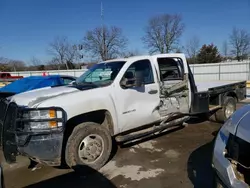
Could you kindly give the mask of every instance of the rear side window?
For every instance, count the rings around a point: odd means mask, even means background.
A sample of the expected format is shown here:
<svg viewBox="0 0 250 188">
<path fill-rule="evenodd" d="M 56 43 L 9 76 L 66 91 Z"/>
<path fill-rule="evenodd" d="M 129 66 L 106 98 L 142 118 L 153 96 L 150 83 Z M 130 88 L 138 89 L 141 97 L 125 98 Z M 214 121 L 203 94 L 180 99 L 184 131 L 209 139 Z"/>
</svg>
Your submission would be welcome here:
<svg viewBox="0 0 250 188">
<path fill-rule="evenodd" d="M 182 60 L 178 58 L 159 58 L 157 59 L 158 63 L 160 72 L 160 75 L 161 81 L 174 80 L 183 80 L 184 75 L 184 71 L 183 64 Z"/>
</svg>

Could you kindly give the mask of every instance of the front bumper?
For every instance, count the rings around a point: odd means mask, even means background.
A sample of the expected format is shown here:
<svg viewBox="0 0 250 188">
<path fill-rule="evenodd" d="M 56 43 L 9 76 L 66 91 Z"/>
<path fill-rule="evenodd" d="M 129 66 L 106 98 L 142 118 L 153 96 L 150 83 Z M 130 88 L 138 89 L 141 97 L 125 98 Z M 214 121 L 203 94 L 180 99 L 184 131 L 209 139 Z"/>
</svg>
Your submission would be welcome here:
<svg viewBox="0 0 250 188">
<path fill-rule="evenodd" d="M 62 118 L 46 119 L 40 119 L 24 120 L 20 118 L 23 110 L 35 110 L 33 109 L 24 109 L 19 107 L 14 103 L 7 104 L 7 105 L 4 117 L 0 122 L 0 133 L 2 133 L 2 138 L 3 150 L 5 158 L 8 163 L 16 162 L 16 155 L 23 155 L 28 157 L 40 163 L 52 166 L 57 166 L 61 164 L 61 157 L 63 141 L 64 130 L 66 118 L 65 112 L 60 108 L 54 107 L 50 108 L 34 109 L 37 110 L 43 110 L 54 109 L 58 110 L 62 112 Z M 63 126 L 51 129 L 36 130 L 36 131 L 28 129 L 24 125 L 24 121 L 27 122 L 54 121 L 61 122 Z"/>
<path fill-rule="evenodd" d="M 28 142 L 23 146 L 18 146 L 17 149 L 19 154 L 22 155 L 26 156 L 37 162 L 51 166 L 59 166 L 61 163 L 61 158 L 63 139 L 63 133 L 56 133 L 58 134 L 39 135 L 31 136 Z"/>
<path fill-rule="evenodd" d="M 223 133 L 220 130 L 216 138 L 214 146 L 212 162 L 212 167 L 213 167 L 216 174 L 222 183 L 223 184 L 227 187 L 230 188 L 248 188 L 249 186 L 244 182 L 238 179 L 237 178 L 234 171 L 233 167 L 230 161 L 226 158 L 225 157 L 223 152 L 225 151 L 226 145 L 227 140 L 226 137 Z"/>
</svg>

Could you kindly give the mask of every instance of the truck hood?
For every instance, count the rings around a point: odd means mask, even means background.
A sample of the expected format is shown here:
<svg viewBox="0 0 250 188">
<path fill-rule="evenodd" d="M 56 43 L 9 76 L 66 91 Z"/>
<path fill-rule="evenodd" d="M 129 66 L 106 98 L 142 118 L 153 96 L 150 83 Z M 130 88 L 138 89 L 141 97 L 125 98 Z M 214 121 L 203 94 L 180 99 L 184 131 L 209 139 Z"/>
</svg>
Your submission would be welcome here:
<svg viewBox="0 0 250 188">
<path fill-rule="evenodd" d="M 11 97 L 10 96 L 10 101 L 14 102 L 18 105 L 21 106 L 34 107 L 45 100 L 64 95 L 75 92 L 79 92 L 79 90 L 77 88 L 69 86 L 59 86 L 61 87 L 57 87 L 51 88 L 51 87 L 34 90 L 18 94 Z"/>
</svg>

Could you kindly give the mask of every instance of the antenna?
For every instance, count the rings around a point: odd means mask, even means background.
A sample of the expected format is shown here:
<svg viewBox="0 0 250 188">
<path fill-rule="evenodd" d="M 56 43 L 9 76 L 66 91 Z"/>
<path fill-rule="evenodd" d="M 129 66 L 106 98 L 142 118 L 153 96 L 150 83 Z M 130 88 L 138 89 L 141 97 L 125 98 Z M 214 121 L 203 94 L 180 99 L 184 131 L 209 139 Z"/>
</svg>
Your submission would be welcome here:
<svg viewBox="0 0 250 188">
<path fill-rule="evenodd" d="M 102 27 L 103 25 L 103 5 L 101 1 L 101 17 Z"/>
</svg>

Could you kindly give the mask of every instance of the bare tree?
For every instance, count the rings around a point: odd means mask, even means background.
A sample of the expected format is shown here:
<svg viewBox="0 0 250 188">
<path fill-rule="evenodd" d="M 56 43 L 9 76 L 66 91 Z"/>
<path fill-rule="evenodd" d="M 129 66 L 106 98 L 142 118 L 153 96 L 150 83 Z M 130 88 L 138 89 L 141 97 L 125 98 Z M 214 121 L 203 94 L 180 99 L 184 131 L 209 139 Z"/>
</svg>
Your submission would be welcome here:
<svg viewBox="0 0 250 188">
<path fill-rule="evenodd" d="M 49 44 L 50 48 L 49 47 L 49 52 L 52 56 L 53 54 L 53 63 L 55 60 L 60 64 L 65 64 L 67 69 L 69 69 L 69 66 L 74 64 L 73 63 L 79 58 L 79 53 L 77 49 L 68 41 L 67 37 L 63 37 L 56 37 L 53 42 Z"/>
<path fill-rule="evenodd" d="M 137 49 L 135 50 L 129 50 L 125 52 L 124 52 L 122 56 L 125 58 L 131 57 L 134 56 L 138 56 L 140 54 L 138 50 Z"/>
<path fill-rule="evenodd" d="M 222 47 L 222 52 L 225 58 L 227 58 L 228 54 L 228 45 L 227 41 L 224 41 Z"/>
<path fill-rule="evenodd" d="M 47 68 L 53 70 L 60 70 L 60 66 L 63 64 L 61 64 L 59 59 L 55 57 L 53 58 L 49 61 L 47 63 Z"/>
<path fill-rule="evenodd" d="M 83 47 L 86 52 L 90 52 L 93 56 L 97 56 L 101 58 L 103 60 L 113 59 L 122 54 L 122 53 L 125 49 L 127 45 L 127 38 L 122 34 L 122 30 L 118 27 L 112 26 L 109 28 L 105 26 L 101 27 L 98 27 L 92 30 L 87 31 L 85 36 L 83 40 Z"/>
<path fill-rule="evenodd" d="M 0 63 L 3 64 L 7 64 L 9 61 L 9 59 L 2 57 L 0 57 Z"/>
<path fill-rule="evenodd" d="M 8 65 L 11 69 L 13 71 L 21 71 L 25 70 L 26 67 L 24 62 L 19 60 L 9 60 Z"/>
<path fill-rule="evenodd" d="M 188 56 L 195 61 L 195 60 L 200 48 L 200 41 L 198 37 L 197 36 L 193 36 L 192 38 L 187 41 L 186 46 L 185 48 Z"/>
<path fill-rule="evenodd" d="M 235 55 L 238 61 L 243 60 L 243 57 L 247 55 L 249 53 L 250 47 L 250 35 L 246 30 L 242 29 L 233 28 L 233 30 L 230 36 L 230 43 L 232 47 L 232 54 Z"/>
<path fill-rule="evenodd" d="M 24 62 L 20 60 L 8 59 L 9 58 L 0 57 L 0 63 L 1 65 L 6 67 L 6 69 L 8 69 L 10 71 L 21 71 L 26 69 L 26 65 L 25 62 Z"/>
<path fill-rule="evenodd" d="M 146 28 L 145 29 L 145 35 L 146 36 L 142 37 L 142 40 L 148 49 L 149 47 L 149 53 L 152 54 L 157 52 L 162 53 L 168 53 L 178 48 L 178 43 L 181 36 L 184 30 L 184 25 L 182 22 L 182 17 L 179 15 L 175 14 L 175 15 L 164 14 L 162 15 L 156 16 L 150 19 Z"/>
<path fill-rule="evenodd" d="M 35 57 L 32 57 L 30 61 L 33 66 L 37 66 L 42 65 L 42 61 L 39 59 Z"/>
</svg>

